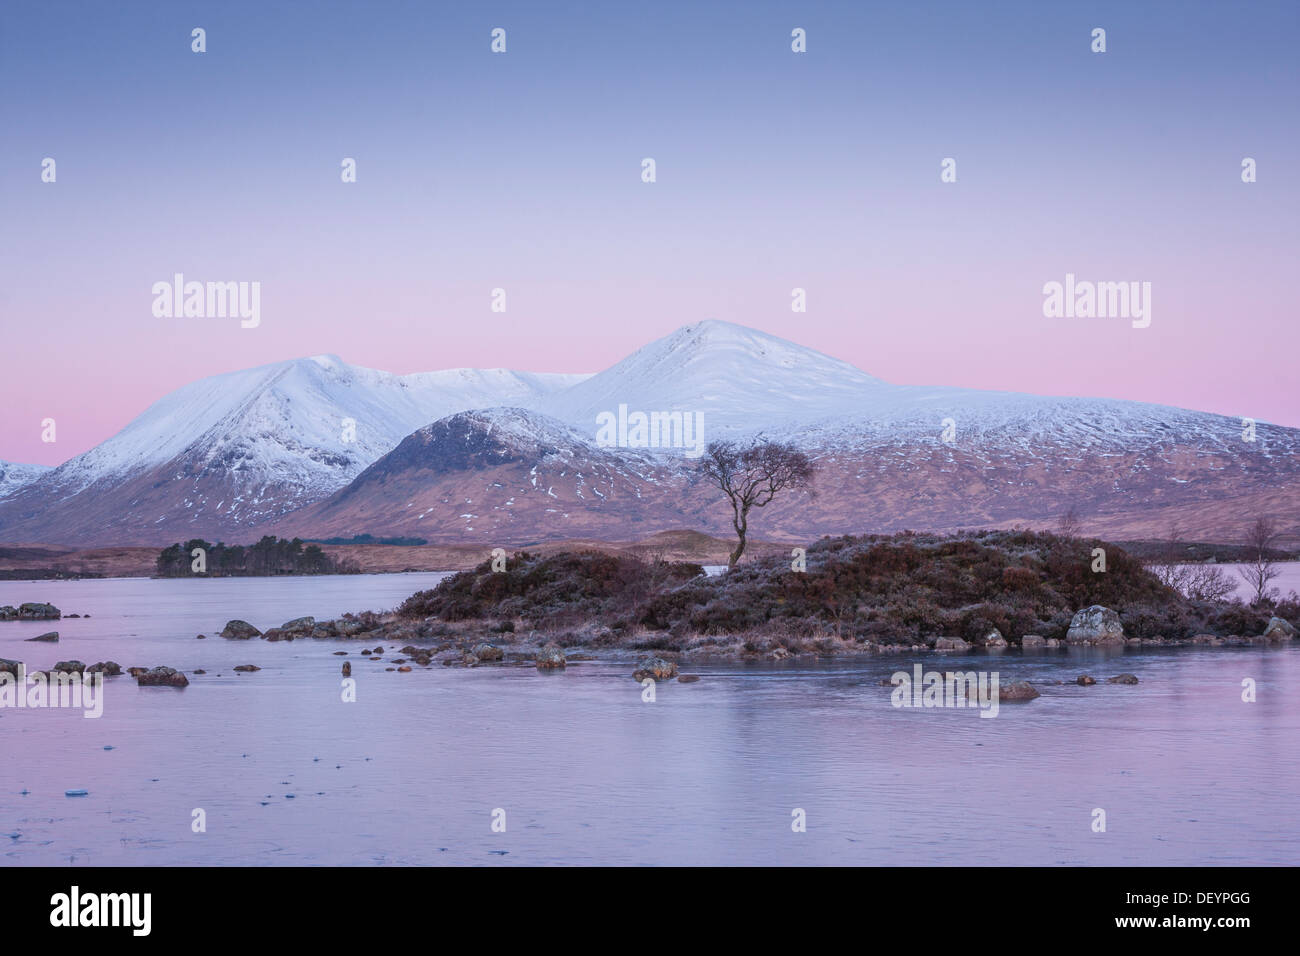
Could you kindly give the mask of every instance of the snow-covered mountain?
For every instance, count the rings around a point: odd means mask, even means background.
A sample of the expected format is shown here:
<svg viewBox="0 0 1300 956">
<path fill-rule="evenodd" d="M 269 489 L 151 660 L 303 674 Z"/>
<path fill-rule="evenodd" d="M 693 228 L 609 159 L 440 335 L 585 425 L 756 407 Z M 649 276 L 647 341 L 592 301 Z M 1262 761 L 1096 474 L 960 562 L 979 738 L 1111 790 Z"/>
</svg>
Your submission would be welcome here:
<svg viewBox="0 0 1300 956">
<path fill-rule="evenodd" d="M 50 470 L 50 466 L 31 464 L 12 463 L 0 461 L 0 500 L 4 499 L 22 487 L 34 481 Z"/>
<path fill-rule="evenodd" d="M 953 388 L 890 385 L 825 355 L 747 328 L 707 321 L 677 330 L 595 376 L 541 400 L 541 413 L 492 408 L 450 418 L 418 431 L 341 492 L 286 519 L 284 533 L 414 535 L 442 543 L 481 541 L 486 548 L 547 539 L 594 537 L 621 540 L 683 526 L 726 535 L 731 515 L 682 449 L 597 447 L 597 415 L 619 411 L 703 413 L 706 438 L 738 438 L 759 432 L 803 447 L 817 464 L 816 497 L 791 494 L 753 518 L 766 537 L 799 539 L 822 534 L 1023 524 L 1052 527 L 1072 507 L 1093 533 L 1135 538 L 1164 536 L 1173 522 L 1209 540 L 1235 541 L 1259 512 L 1280 517 L 1293 534 L 1300 533 L 1300 430 L 1257 425 L 1254 442 L 1244 442 L 1240 420 L 1163 406 L 1103 399 L 1057 398 Z"/>
<path fill-rule="evenodd" d="M 620 403 L 632 411 L 700 411 L 713 437 L 758 429 L 788 432 L 798 423 L 853 415 L 887 402 L 894 388 L 841 360 L 753 329 L 717 320 L 707 320 L 683 327 L 647 345 L 610 368 L 545 399 L 538 410 L 570 424 L 589 435 L 594 434 L 596 416 L 602 412 L 617 413 Z"/>
<path fill-rule="evenodd" d="M 309 536 L 404 534 L 447 543 L 478 539 L 494 546 L 576 536 L 628 537 L 682 526 L 726 534 L 729 518 L 683 448 L 605 447 L 598 439 L 597 416 L 674 411 L 702 417 L 705 440 L 757 434 L 799 444 L 818 464 L 817 497 L 786 497 L 764 511 L 759 533 L 770 537 L 1015 524 L 1048 525 L 1073 507 L 1092 533 L 1156 538 L 1175 520 L 1208 540 L 1234 540 L 1258 512 L 1272 514 L 1300 536 L 1300 430 L 1259 424 L 1246 442 L 1239 419 L 1135 402 L 889 384 L 837 359 L 764 333 L 724 322 L 709 321 L 683 327 L 594 376 L 462 370 L 400 376 L 352 367 L 331 356 L 299 360 L 195 382 L 162 399 L 111 440 L 0 500 L 0 539 L 68 543 L 163 543 L 195 535 L 243 542 L 265 532 Z"/>
<path fill-rule="evenodd" d="M 683 328 L 651 343 L 610 368 L 542 400 L 539 410 L 594 437 L 597 414 L 619 410 L 702 412 L 708 438 L 741 438 L 758 432 L 814 450 L 865 448 L 902 439 L 925 443 L 942 440 L 951 445 L 994 440 L 1020 445 L 1027 449 L 1132 447 L 1167 437 L 1235 447 L 1242 442 L 1240 421 L 1222 416 L 1145 403 L 1110 399 L 1054 397 L 951 387 L 890 385 L 842 361 L 754 329 L 709 319 Z M 1248 450 L 1267 458 L 1271 448 L 1268 439 L 1294 430 L 1267 428 L 1264 443 Z"/>
<path fill-rule="evenodd" d="M 0 537 L 7 540 L 149 542 L 179 535 L 236 535 L 340 489 L 415 429 L 457 411 L 511 402 L 529 404 L 586 376 L 465 369 L 398 375 L 349 365 L 333 355 L 323 355 L 219 375 L 192 383 L 160 399 L 113 437 L 14 492 L 0 506 Z"/>
</svg>

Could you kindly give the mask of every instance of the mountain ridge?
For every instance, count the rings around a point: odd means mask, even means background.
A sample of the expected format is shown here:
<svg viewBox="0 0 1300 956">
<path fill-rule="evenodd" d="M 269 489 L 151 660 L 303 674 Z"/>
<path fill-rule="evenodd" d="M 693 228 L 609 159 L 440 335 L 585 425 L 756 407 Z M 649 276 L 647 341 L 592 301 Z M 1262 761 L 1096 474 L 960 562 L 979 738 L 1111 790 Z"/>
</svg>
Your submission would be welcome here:
<svg viewBox="0 0 1300 956">
<path fill-rule="evenodd" d="M 0 502 L 0 539 L 76 544 L 252 536 L 275 529 L 320 534 L 412 534 L 452 541 L 456 536 L 519 535 L 524 539 L 645 534 L 687 526 L 721 534 L 726 526 L 681 448 L 600 447 L 597 416 L 618 411 L 701 413 L 707 440 L 755 435 L 793 442 L 811 453 L 821 469 L 819 504 L 779 501 L 763 516 L 787 535 L 964 527 L 1020 521 L 1042 524 L 1072 505 L 1129 533 L 1166 509 L 1189 508 L 1203 526 L 1225 534 L 1230 511 L 1255 508 L 1246 498 L 1288 510 L 1290 489 L 1300 484 L 1300 430 L 1257 424 L 1253 442 L 1244 441 L 1240 422 L 1227 416 L 1115 399 L 1047 397 L 1010 392 L 890 384 L 831 356 L 744 326 L 708 320 L 680 327 L 593 376 L 461 369 L 400 376 L 348 364 L 332 354 L 297 359 L 200 380 L 163 397 L 109 441 L 17 488 Z M 354 423 L 352 441 L 341 437 L 346 418 Z"/>
</svg>

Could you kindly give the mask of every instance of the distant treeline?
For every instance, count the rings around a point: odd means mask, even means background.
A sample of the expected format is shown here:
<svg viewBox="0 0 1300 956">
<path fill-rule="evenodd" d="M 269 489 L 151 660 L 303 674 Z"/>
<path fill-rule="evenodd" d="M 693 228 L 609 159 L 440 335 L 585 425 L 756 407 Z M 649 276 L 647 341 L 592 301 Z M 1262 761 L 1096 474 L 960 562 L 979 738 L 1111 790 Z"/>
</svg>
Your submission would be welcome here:
<svg viewBox="0 0 1300 956">
<path fill-rule="evenodd" d="M 183 544 L 174 544 L 161 552 L 157 560 L 157 573 L 159 577 L 309 575 L 359 573 L 361 568 L 354 561 L 334 559 L 315 544 L 306 544 L 298 537 L 291 540 L 265 536 L 255 544 L 247 546 L 208 542 L 202 539 L 193 539 Z M 200 556 L 194 553 L 201 549 Z"/>
<path fill-rule="evenodd" d="M 104 574 L 91 572 L 73 571 L 49 568 L 29 568 L 27 569 L 0 569 L 0 580 L 72 580 L 105 578 Z"/>
<path fill-rule="evenodd" d="M 385 537 L 377 538 L 370 534 L 359 534 L 348 538 L 336 537 L 324 539 L 307 539 L 321 544 L 332 545 L 375 545 L 420 546 L 428 544 L 427 539 L 412 537 Z"/>
</svg>

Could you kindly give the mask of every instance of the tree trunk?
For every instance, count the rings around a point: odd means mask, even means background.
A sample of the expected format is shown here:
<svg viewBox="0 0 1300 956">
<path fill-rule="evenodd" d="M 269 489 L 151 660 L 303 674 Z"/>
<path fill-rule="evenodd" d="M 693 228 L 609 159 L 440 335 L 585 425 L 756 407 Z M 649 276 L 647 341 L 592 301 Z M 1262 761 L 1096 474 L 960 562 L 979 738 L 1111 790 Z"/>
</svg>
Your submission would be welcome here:
<svg viewBox="0 0 1300 956">
<path fill-rule="evenodd" d="M 730 555 L 728 563 L 728 570 L 733 569 L 742 555 L 746 547 L 747 525 L 747 508 L 744 512 L 740 512 L 733 524 L 738 537 L 738 545 Z"/>
</svg>

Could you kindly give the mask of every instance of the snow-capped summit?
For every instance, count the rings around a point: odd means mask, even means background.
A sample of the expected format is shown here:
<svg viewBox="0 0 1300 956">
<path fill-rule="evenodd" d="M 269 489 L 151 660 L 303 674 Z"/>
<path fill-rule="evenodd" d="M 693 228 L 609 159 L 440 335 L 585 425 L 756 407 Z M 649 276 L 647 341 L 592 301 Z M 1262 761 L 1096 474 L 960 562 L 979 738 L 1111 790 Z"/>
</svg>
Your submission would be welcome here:
<svg viewBox="0 0 1300 956">
<path fill-rule="evenodd" d="M 842 415 L 877 399 L 889 386 L 848 363 L 766 333 L 724 321 L 708 320 L 685 326 L 645 346 L 613 366 L 543 401 L 543 411 L 590 433 L 600 412 L 616 412 L 621 403 L 633 411 L 702 412 L 712 435 L 754 427 L 759 423 L 769 429 L 791 423 Z"/>
</svg>

